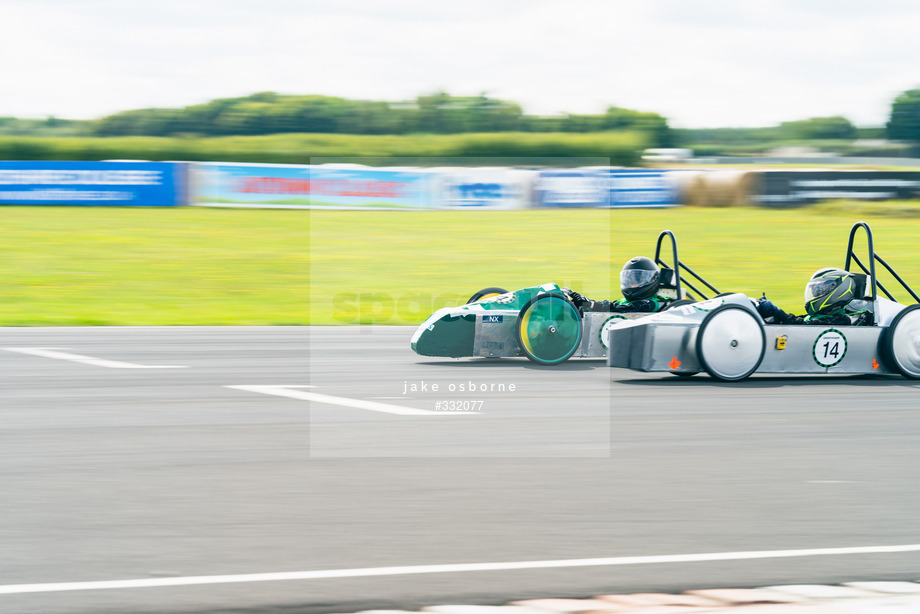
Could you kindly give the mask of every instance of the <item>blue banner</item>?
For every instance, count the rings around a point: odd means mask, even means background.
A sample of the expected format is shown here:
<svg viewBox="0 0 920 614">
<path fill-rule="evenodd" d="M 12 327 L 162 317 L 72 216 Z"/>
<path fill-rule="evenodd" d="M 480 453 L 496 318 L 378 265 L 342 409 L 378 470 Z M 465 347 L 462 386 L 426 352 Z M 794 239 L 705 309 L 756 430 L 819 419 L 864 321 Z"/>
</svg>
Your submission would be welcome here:
<svg viewBox="0 0 920 614">
<path fill-rule="evenodd" d="M 70 205 L 93 206 L 173 206 L 185 204 L 186 191 L 184 165 L 176 163 L 148 162 L 124 162 L 0 161 L 0 205 Z"/>
<path fill-rule="evenodd" d="M 678 202 L 676 186 L 669 178 L 669 171 L 625 169 L 614 169 L 609 171 L 610 183 L 609 207 L 661 207 L 676 206 Z"/>
<path fill-rule="evenodd" d="M 403 209 L 424 208 L 430 206 L 429 174 L 421 170 L 401 170 L 369 167 L 357 168 L 346 168 L 327 166 L 199 163 L 194 165 L 194 184 L 193 202 L 198 205 L 240 207 L 359 209 Z"/>
<path fill-rule="evenodd" d="M 587 168 L 583 169 L 557 169 L 540 171 L 535 186 L 535 207 L 593 208 L 664 207 L 677 205 L 677 192 L 666 171 L 637 169 Z"/>
<path fill-rule="evenodd" d="M 530 205 L 530 190 L 534 171 L 496 167 L 471 167 L 469 168 L 436 168 L 431 170 L 434 206 L 438 208 L 455 209 L 520 209 Z"/>
<path fill-rule="evenodd" d="M 535 207 L 558 208 L 594 208 L 609 207 L 609 179 L 601 171 L 594 169 L 550 169 L 539 172 L 534 188 L 534 203 Z"/>
</svg>

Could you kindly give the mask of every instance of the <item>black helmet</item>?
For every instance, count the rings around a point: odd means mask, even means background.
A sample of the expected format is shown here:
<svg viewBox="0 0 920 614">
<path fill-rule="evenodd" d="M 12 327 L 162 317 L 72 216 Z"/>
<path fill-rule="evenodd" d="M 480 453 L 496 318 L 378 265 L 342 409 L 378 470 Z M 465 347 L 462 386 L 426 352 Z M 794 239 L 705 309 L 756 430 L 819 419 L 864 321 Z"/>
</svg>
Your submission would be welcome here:
<svg viewBox="0 0 920 614">
<path fill-rule="evenodd" d="M 804 297 L 806 310 L 809 315 L 827 314 L 834 310 L 844 306 L 855 298 L 855 276 L 850 272 L 836 268 L 825 268 L 818 271 L 812 275 L 806 286 Z"/>
<path fill-rule="evenodd" d="M 646 257 L 634 257 L 626 263 L 620 273 L 620 285 L 623 296 L 630 301 L 650 298 L 656 294 L 659 286 L 660 274 L 658 266 L 650 259 Z"/>
</svg>

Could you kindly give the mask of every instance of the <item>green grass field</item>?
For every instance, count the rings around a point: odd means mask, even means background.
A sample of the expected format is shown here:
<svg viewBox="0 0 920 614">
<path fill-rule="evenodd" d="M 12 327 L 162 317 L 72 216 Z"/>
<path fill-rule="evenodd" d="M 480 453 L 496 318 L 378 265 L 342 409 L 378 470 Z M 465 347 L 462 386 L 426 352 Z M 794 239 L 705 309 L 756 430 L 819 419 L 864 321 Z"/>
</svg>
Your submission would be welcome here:
<svg viewBox="0 0 920 614">
<path fill-rule="evenodd" d="M 920 287 L 920 207 L 916 204 L 876 204 L 836 203 L 794 210 L 724 209 L 539 210 L 514 212 L 353 212 L 182 208 L 167 209 L 3 207 L 0 249 L 0 325 L 166 325 L 418 323 L 439 306 L 461 302 L 484 286 L 516 288 L 552 281 L 570 286 L 596 299 L 618 295 L 617 274 L 624 261 L 635 255 L 652 256 L 658 231 L 669 227 L 678 237 L 681 259 L 722 290 L 735 290 L 758 296 L 762 291 L 786 310 L 801 312 L 805 280 L 820 266 L 843 266 L 848 230 L 854 221 L 867 220 L 874 230 L 876 249 L 909 281 Z"/>
<path fill-rule="evenodd" d="M 139 209 L 92 207 L 0 207 L 3 233 L 0 242 L 0 325 L 301 324 L 306 323 L 308 288 L 308 213 L 301 211 L 268 211 L 183 208 L 179 209 Z"/>
</svg>

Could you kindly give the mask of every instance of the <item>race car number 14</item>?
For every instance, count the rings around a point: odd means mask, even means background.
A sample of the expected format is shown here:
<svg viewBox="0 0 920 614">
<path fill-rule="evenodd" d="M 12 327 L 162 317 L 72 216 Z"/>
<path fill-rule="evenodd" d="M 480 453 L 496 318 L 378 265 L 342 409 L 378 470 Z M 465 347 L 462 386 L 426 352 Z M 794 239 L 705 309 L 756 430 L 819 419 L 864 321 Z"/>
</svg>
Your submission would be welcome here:
<svg viewBox="0 0 920 614">
<path fill-rule="evenodd" d="M 843 333 L 835 329 L 830 329 L 821 333 L 817 338 L 813 347 L 813 356 L 815 361 L 820 365 L 827 368 L 837 365 L 844 358 L 847 348 L 847 341 Z"/>
</svg>

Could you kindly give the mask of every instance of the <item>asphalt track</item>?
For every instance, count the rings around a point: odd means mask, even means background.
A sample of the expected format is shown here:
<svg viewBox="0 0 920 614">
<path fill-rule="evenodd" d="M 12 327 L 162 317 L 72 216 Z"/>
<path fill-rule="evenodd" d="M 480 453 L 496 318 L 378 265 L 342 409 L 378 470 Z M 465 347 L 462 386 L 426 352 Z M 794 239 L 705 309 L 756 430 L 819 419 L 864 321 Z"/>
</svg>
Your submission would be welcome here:
<svg viewBox="0 0 920 614">
<path fill-rule="evenodd" d="M 522 360 L 440 360 L 416 356 L 408 349 L 408 328 L 36 328 L 0 328 L 0 613 L 335 612 L 454 603 L 501 603 L 514 599 L 787 584 L 920 579 L 920 551 L 684 561 L 674 555 L 893 546 L 919 544 L 920 384 L 899 378 L 759 377 L 733 384 L 608 369 L 601 361 L 576 361 L 543 369 Z M 484 568 L 331 578 L 279 579 L 251 574 L 506 562 L 560 561 L 614 557 L 620 564 L 490 570 Z M 213 579 L 199 585 L 173 586 L 184 578 L 228 575 L 249 578 L 247 582 Z M 93 582 L 136 580 L 131 588 L 105 588 Z M 84 590 L 38 592 L 69 581 Z M 663 557 L 633 564 L 619 557 Z M 476 411 L 449 410 L 460 401 Z M 166 586 L 143 585 L 145 580 L 163 580 Z"/>
</svg>

